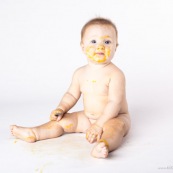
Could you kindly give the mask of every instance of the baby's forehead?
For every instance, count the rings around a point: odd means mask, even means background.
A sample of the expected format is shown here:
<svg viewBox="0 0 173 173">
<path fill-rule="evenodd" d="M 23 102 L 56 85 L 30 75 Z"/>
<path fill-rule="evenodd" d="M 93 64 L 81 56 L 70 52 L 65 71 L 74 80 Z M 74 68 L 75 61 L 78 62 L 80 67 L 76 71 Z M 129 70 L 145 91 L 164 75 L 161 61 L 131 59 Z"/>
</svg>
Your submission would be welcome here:
<svg viewBox="0 0 173 173">
<path fill-rule="evenodd" d="M 91 25 L 87 27 L 85 31 L 84 36 L 89 36 L 96 35 L 94 36 L 101 35 L 105 37 L 111 37 L 116 35 L 115 29 L 110 25 Z"/>
<path fill-rule="evenodd" d="M 101 29 L 108 30 L 113 29 L 114 30 L 113 26 L 106 24 L 92 24 L 90 25 L 86 28 L 86 33 L 87 31 L 87 30 L 92 29 L 90 30 L 95 29 Z"/>
</svg>

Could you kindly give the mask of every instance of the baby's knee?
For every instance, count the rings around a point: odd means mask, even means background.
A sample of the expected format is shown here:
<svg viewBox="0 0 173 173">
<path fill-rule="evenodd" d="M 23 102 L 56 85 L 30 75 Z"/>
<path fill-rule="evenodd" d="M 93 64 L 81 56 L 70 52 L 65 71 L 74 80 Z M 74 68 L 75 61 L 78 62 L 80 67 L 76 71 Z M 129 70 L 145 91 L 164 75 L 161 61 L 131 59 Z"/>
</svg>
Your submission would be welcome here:
<svg viewBox="0 0 173 173">
<path fill-rule="evenodd" d="M 108 125 L 109 126 L 105 126 L 108 128 L 113 130 L 113 131 L 125 134 L 126 128 L 125 122 L 123 120 L 116 118 L 114 119 L 112 119 Z"/>
<path fill-rule="evenodd" d="M 117 121 L 116 127 L 118 130 L 124 133 L 125 133 L 126 127 L 125 122 L 123 121 L 119 121 L 118 123 Z"/>
<path fill-rule="evenodd" d="M 65 132 L 75 132 L 76 128 L 76 123 L 72 121 L 65 118 L 63 120 L 62 118 L 59 122 L 59 125 L 62 127 Z"/>
</svg>

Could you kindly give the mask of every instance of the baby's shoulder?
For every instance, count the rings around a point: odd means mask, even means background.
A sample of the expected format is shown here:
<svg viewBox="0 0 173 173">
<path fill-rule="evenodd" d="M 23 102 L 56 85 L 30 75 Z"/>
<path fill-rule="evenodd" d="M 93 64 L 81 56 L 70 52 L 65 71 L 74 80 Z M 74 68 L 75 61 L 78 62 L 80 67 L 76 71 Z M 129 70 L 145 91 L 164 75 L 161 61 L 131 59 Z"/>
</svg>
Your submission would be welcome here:
<svg viewBox="0 0 173 173">
<path fill-rule="evenodd" d="M 108 70 L 109 70 L 109 71 L 112 77 L 113 76 L 117 76 L 124 77 L 124 74 L 122 70 L 115 65 L 116 64 L 111 63 Z"/>
<path fill-rule="evenodd" d="M 78 68 L 77 68 L 74 73 L 81 73 L 85 70 L 86 66 L 82 66 Z"/>
<path fill-rule="evenodd" d="M 78 68 L 74 71 L 74 76 L 77 77 L 81 76 L 83 73 L 86 67 L 87 66 L 83 66 Z"/>
</svg>

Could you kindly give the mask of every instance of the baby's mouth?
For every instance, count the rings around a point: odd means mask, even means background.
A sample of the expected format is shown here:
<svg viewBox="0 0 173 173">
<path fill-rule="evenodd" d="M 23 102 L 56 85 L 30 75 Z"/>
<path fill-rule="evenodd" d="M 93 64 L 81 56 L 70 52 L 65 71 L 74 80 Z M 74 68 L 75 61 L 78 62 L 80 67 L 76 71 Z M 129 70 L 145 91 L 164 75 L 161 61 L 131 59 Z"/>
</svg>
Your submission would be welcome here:
<svg viewBox="0 0 173 173">
<path fill-rule="evenodd" d="M 94 54 L 98 55 L 104 55 L 104 53 L 102 52 L 98 52 Z"/>
</svg>

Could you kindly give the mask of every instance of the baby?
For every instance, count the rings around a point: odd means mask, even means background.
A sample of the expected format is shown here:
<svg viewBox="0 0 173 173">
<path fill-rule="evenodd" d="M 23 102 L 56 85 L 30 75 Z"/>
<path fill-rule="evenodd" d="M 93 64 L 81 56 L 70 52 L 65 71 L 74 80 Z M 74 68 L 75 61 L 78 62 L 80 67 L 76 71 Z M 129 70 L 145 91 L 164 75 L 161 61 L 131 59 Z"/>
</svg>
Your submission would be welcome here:
<svg viewBox="0 0 173 173">
<path fill-rule="evenodd" d="M 86 134 L 86 139 L 91 143 L 96 143 L 91 152 L 91 156 L 98 158 L 106 158 L 110 152 L 116 149 L 120 146 L 123 138 L 128 132 L 130 128 L 130 118 L 126 99 L 125 84 L 125 78 L 123 72 L 115 65 L 111 61 L 118 45 L 118 35 L 116 26 L 109 20 L 104 18 L 94 18 L 86 23 L 83 27 L 81 33 L 81 43 L 80 43 L 83 53 L 87 56 L 88 64 L 79 68 L 74 73 L 70 87 L 64 95 L 56 109 L 52 111 L 49 122 L 39 126 L 30 128 L 17 126 L 15 125 L 10 126 L 12 135 L 27 142 L 35 142 L 35 141 L 58 137 L 66 133 L 82 132 Z M 82 111 L 70 113 L 68 112 L 76 103 L 80 97 L 82 93 L 83 98 L 84 110 Z"/>
</svg>

